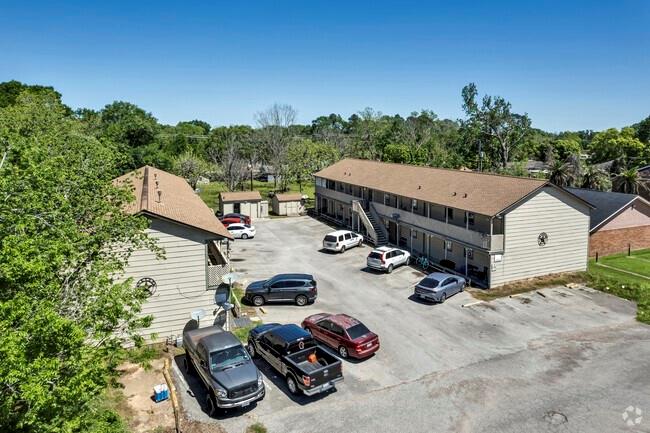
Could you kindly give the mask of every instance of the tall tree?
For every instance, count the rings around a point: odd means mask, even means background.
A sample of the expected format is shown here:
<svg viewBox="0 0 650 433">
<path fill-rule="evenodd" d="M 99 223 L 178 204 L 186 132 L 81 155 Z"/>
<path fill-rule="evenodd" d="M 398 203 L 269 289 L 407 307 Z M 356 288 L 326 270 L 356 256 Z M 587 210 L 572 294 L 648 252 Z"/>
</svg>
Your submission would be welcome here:
<svg viewBox="0 0 650 433">
<path fill-rule="evenodd" d="M 595 166 L 591 165 L 585 168 L 582 178 L 582 187 L 584 188 L 596 190 L 601 191 L 606 191 L 610 190 L 612 185 L 610 177 L 608 173 L 601 169 Z"/>
<path fill-rule="evenodd" d="M 119 282 L 114 278 L 122 273 L 131 253 L 138 248 L 157 248 L 144 232 L 149 222 L 144 218 L 125 214 L 124 208 L 134 197 L 130 188 L 112 183 L 118 160 L 115 149 L 84 133 L 84 128 L 76 118 L 69 116 L 55 94 L 22 92 L 14 105 L 0 109 L 0 142 L 5 158 L 0 168 L 0 352 L 0 429 L 17 433 L 38 432 L 52 433 L 119 430 L 115 416 L 99 416 L 94 409 L 94 401 L 106 386 L 117 361 L 122 343 L 130 339 L 141 342 L 135 331 L 151 322 L 151 318 L 137 316 L 146 294 L 134 287 L 130 280 Z"/>
<path fill-rule="evenodd" d="M 273 170 L 274 178 L 274 185 L 277 189 L 277 182 L 285 173 L 287 164 L 288 148 L 292 138 L 289 129 L 294 124 L 296 116 L 296 110 L 290 105 L 276 103 L 267 109 L 256 114 L 255 119 L 260 129 L 259 130 L 257 136 L 266 150 L 266 156 Z"/>
<path fill-rule="evenodd" d="M 173 159 L 173 172 L 187 180 L 193 189 L 196 189 L 199 178 L 207 175 L 209 171 L 208 164 L 200 157 L 191 151 L 187 151 Z"/>
<path fill-rule="evenodd" d="M 636 168 L 629 168 L 623 170 L 614 177 L 613 184 L 613 189 L 618 192 L 632 194 L 639 194 L 643 191 L 648 191 L 648 186 L 640 176 Z"/>
<path fill-rule="evenodd" d="M 628 161 L 642 156 L 645 148 L 644 144 L 637 138 L 635 130 L 631 127 L 627 127 L 620 130 L 620 131 L 615 128 L 610 128 L 594 135 L 590 145 L 591 154 L 590 159 L 593 163 L 598 163 L 616 159 L 622 158 Z"/>
<path fill-rule="evenodd" d="M 468 118 L 462 122 L 463 127 L 478 134 L 476 138 L 482 142 L 485 151 L 490 152 L 501 168 L 506 168 L 514 152 L 519 149 L 531 131 L 531 122 L 526 113 L 522 115 L 511 112 L 511 104 L 501 97 L 483 96 L 480 106 L 476 100 L 478 93 L 475 83 L 470 83 L 462 89 L 463 108 Z"/>
</svg>

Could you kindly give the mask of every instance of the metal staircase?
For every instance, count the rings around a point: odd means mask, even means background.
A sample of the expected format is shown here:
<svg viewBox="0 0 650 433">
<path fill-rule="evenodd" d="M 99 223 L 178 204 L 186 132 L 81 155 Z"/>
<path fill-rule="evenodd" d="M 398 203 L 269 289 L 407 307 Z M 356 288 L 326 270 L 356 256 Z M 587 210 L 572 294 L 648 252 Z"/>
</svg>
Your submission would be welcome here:
<svg viewBox="0 0 650 433">
<path fill-rule="evenodd" d="M 358 214 L 360 220 L 366 229 L 368 240 L 376 246 L 381 246 L 387 244 L 387 239 L 384 228 L 372 213 L 366 213 L 359 200 L 352 202 L 352 208 L 354 212 Z"/>
</svg>

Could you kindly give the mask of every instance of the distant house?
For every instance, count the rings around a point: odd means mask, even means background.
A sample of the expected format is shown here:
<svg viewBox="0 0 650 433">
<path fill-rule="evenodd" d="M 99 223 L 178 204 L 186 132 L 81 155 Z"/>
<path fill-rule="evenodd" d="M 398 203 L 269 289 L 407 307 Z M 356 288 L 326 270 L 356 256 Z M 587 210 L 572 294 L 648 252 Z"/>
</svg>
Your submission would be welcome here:
<svg viewBox="0 0 650 433">
<path fill-rule="evenodd" d="M 514 281 L 556 273 L 586 270 L 588 258 L 589 216 L 591 205 L 573 194 L 542 179 L 498 175 L 476 172 L 433 168 L 355 159 L 344 159 L 314 174 L 316 211 L 319 216 L 366 235 L 366 239 L 376 245 L 391 244 L 408 250 L 416 257 L 423 256 L 438 267 L 464 276 L 483 287 L 496 287 Z"/>
<path fill-rule="evenodd" d="M 153 324 L 143 332 L 145 337 L 156 333 L 158 341 L 179 336 L 193 312 L 202 312 L 206 317 L 200 321 L 200 326 L 211 325 L 214 320 L 212 315 L 216 308 L 216 289 L 221 283 L 221 276 L 230 271 L 227 249 L 231 235 L 215 216 L 213 211 L 199 198 L 184 179 L 153 167 L 145 166 L 122 176 L 114 181 L 119 184 L 132 183 L 135 200 L 129 208 L 129 212 L 147 217 L 150 223 L 147 233 L 158 241 L 158 245 L 164 249 L 165 259 L 159 259 L 150 250 L 138 250 L 133 253 L 122 278 L 132 278 L 136 285 L 149 292 L 149 298 L 143 306 L 142 315 L 153 315 Z"/>
<path fill-rule="evenodd" d="M 567 188 L 572 193 L 595 206 L 591 213 L 589 255 L 593 257 L 597 254 L 601 256 L 617 253 L 624 252 L 631 248 L 632 250 L 650 248 L 650 202 L 637 195 L 612 192 L 605 192 L 585 189 Z"/>
<path fill-rule="evenodd" d="M 644 183 L 645 187 L 640 190 L 640 195 L 646 199 L 646 200 L 650 200 L 650 165 L 646 165 L 648 166 L 641 167 L 638 171 L 639 176 Z"/>
<path fill-rule="evenodd" d="M 285 193 L 283 194 L 275 194 L 272 199 L 272 209 L 274 214 L 282 216 L 295 216 L 304 214 L 305 210 L 305 201 L 301 193 Z"/>
<path fill-rule="evenodd" d="M 221 192 L 219 198 L 219 209 L 222 215 L 230 213 L 239 213 L 251 216 L 251 218 L 268 218 L 268 201 L 262 199 L 261 194 L 257 191 L 240 191 L 238 192 Z"/>
</svg>

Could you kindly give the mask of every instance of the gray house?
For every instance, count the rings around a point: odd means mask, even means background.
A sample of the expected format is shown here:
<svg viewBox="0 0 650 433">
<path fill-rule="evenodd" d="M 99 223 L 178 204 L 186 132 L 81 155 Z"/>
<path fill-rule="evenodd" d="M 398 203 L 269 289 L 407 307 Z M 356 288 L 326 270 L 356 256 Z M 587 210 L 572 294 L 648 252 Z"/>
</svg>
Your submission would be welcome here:
<svg viewBox="0 0 650 433">
<path fill-rule="evenodd" d="M 470 278 L 475 285 L 494 287 L 513 281 L 550 274 L 585 270 L 587 265 L 590 211 L 591 205 L 567 191 L 542 180 L 456 170 L 439 169 L 352 159 L 345 159 L 315 174 L 317 213 L 341 225 L 363 233 L 372 243 L 397 245 L 411 251 L 415 257 L 424 256 L 439 267 Z"/>
<path fill-rule="evenodd" d="M 148 250 L 135 251 L 122 278 L 132 278 L 136 285 L 149 292 L 148 301 L 144 304 L 142 314 L 154 316 L 153 324 L 143 332 L 143 336 L 157 335 L 157 341 L 178 337 L 193 312 L 203 312 L 206 317 L 199 322 L 201 326 L 211 325 L 214 319 L 216 288 L 221 284 L 221 276 L 231 270 L 227 255 L 228 242 L 232 237 L 207 206 L 196 194 L 184 179 L 152 167 L 146 166 L 115 179 L 117 183 L 132 182 L 135 199 L 128 211 L 146 216 L 151 223 L 147 233 L 158 241 L 158 245 L 164 249 L 165 259 L 160 259 Z"/>
</svg>

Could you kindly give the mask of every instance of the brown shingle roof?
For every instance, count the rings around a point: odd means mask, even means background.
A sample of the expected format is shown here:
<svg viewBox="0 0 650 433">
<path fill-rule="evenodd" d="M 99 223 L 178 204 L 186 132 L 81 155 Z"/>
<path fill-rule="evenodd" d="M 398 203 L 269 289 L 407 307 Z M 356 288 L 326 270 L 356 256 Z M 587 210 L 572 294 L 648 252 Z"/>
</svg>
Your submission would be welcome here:
<svg viewBox="0 0 650 433">
<path fill-rule="evenodd" d="M 216 217 L 213 212 L 192 189 L 185 179 L 149 166 L 144 166 L 115 179 L 115 184 L 123 184 L 130 181 L 134 189 L 135 201 L 130 204 L 127 211 L 131 213 L 146 213 L 168 219 L 189 226 L 194 227 L 225 238 L 232 239 L 232 235 L 228 231 Z"/>
<path fill-rule="evenodd" d="M 302 200 L 302 194 L 298 193 L 283 193 L 279 194 L 275 194 L 275 196 L 279 202 L 299 201 Z"/>
<path fill-rule="evenodd" d="M 540 188 L 548 184 L 545 180 L 498 175 L 476 172 L 444 169 L 353 159 L 344 159 L 318 172 L 315 176 L 362 186 L 402 196 L 421 200 L 491 216 L 495 215 Z"/>
<path fill-rule="evenodd" d="M 260 195 L 259 191 L 241 191 L 237 192 L 221 192 L 220 195 L 221 200 L 225 202 L 234 202 L 257 201 L 261 201 L 262 199 L 261 195 Z"/>
</svg>

